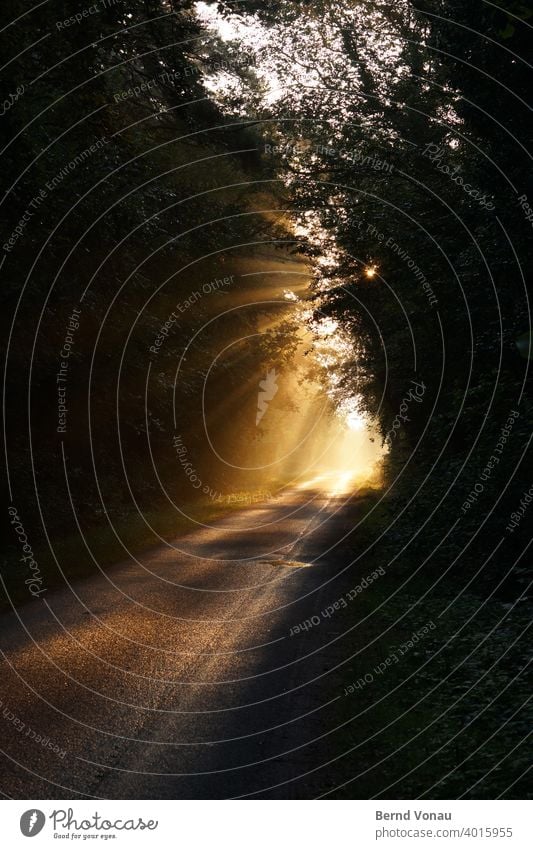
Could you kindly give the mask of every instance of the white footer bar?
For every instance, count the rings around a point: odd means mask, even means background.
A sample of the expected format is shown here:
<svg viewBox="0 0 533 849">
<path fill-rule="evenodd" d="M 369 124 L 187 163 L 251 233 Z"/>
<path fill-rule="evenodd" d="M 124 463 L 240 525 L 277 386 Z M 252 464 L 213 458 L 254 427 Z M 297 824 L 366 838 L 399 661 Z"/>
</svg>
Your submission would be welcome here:
<svg viewBox="0 0 533 849">
<path fill-rule="evenodd" d="M 166 800 L 22 801 L 0 801 L 1 844 L 7 847 L 27 846 L 40 847 L 67 845 L 138 847 L 202 849 L 345 849 L 366 849 L 370 847 L 406 847 L 413 849 L 460 847 L 484 847 L 492 849 L 529 849 L 533 846 L 532 803 L 524 801 L 357 801 L 170 801 Z"/>
</svg>

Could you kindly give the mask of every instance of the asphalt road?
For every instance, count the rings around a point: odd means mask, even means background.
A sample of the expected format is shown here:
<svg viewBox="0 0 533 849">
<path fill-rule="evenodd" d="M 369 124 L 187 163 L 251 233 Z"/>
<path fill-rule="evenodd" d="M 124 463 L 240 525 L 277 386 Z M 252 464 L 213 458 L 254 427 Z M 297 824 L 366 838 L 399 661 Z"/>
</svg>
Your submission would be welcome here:
<svg viewBox="0 0 533 849">
<path fill-rule="evenodd" d="M 234 514 L 144 556 L 138 564 L 130 561 L 59 590 L 1 617 L 0 642 L 3 658 L 0 716 L 3 755 L 0 764 L 0 790 L 10 798 L 314 798 L 335 784 L 335 765 L 327 762 L 340 753 L 329 732 L 334 726 L 342 679 L 334 668 L 342 659 L 340 645 L 325 646 L 340 633 L 334 618 L 291 637 L 291 629 L 315 614 L 338 595 L 334 584 L 347 563 L 330 546 L 347 531 L 341 497 L 329 480 L 288 491 L 282 498 Z"/>
</svg>

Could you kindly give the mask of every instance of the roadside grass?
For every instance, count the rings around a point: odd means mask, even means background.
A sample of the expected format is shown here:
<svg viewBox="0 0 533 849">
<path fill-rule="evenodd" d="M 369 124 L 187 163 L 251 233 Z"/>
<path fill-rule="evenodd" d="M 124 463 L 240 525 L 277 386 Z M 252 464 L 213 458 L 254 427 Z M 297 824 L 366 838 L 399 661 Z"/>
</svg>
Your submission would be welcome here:
<svg viewBox="0 0 533 849">
<path fill-rule="evenodd" d="M 525 604 L 510 604 L 487 593 L 485 585 L 461 581 L 461 568 L 446 575 L 446 557 L 435 558 L 418 571 L 408 553 L 389 564 L 397 549 L 386 536 L 359 564 L 349 578 L 355 584 L 359 573 L 369 574 L 382 565 L 387 574 L 374 582 L 343 613 L 343 628 L 358 624 L 345 639 L 344 656 L 354 653 L 354 658 L 342 667 L 342 687 L 360 683 L 336 702 L 338 724 L 345 723 L 341 733 L 343 751 L 355 749 L 340 761 L 338 785 L 346 785 L 333 793 L 336 798 L 460 798 L 494 798 L 512 784 L 506 798 L 531 798 L 531 789 L 525 785 L 529 761 L 527 738 L 531 731 L 530 690 L 525 672 L 529 661 L 521 634 L 528 628 L 529 618 Z M 355 552 L 380 535 L 390 514 L 386 503 L 378 506 L 379 492 L 366 492 L 363 504 L 368 517 L 350 543 Z M 413 635 L 429 623 L 436 625 L 414 642 Z"/>
</svg>

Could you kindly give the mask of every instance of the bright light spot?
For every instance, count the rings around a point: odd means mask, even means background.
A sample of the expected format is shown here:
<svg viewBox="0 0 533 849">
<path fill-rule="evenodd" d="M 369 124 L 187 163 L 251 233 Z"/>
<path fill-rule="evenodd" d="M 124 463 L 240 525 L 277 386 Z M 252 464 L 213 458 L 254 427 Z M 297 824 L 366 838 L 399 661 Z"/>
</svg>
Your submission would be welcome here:
<svg viewBox="0 0 533 849">
<path fill-rule="evenodd" d="M 355 475 L 353 470 L 342 473 L 338 473 L 332 482 L 328 492 L 328 495 L 335 496 L 347 493 L 353 488 L 353 483 Z"/>
<path fill-rule="evenodd" d="M 321 338 L 332 336 L 338 331 L 338 322 L 330 318 L 324 318 L 319 321 L 315 323 L 315 329 Z"/>
<path fill-rule="evenodd" d="M 301 489 L 324 488 L 318 486 L 324 479 L 325 475 L 318 475 L 305 481 L 301 483 L 296 486 L 297 489 Z"/>
<path fill-rule="evenodd" d="M 327 496 L 336 496 L 350 492 L 355 488 L 356 471 L 353 469 L 345 471 L 340 469 L 333 471 L 328 471 L 327 473 L 318 475 L 299 484 L 295 488 L 299 490 L 311 490 L 318 491 Z"/>
<path fill-rule="evenodd" d="M 361 414 L 356 411 L 350 411 L 346 417 L 346 423 L 349 429 L 353 431 L 359 431 L 364 430 L 366 426 L 366 422 L 364 418 Z"/>
<path fill-rule="evenodd" d="M 297 301 L 298 299 L 297 295 L 291 290 L 285 289 L 283 292 L 283 297 L 287 300 L 293 301 Z"/>
<path fill-rule="evenodd" d="M 368 278 L 372 278 L 376 275 L 377 270 L 375 266 L 370 266 L 365 269 L 365 274 Z"/>
<path fill-rule="evenodd" d="M 370 429 L 370 423 L 368 417 L 361 411 L 357 397 L 352 397 L 342 401 L 338 408 L 338 414 L 341 420 L 350 431 L 362 431 Z"/>
<path fill-rule="evenodd" d="M 235 18 L 231 19 L 224 18 L 222 15 L 219 15 L 217 10 L 207 2 L 196 2 L 196 9 L 198 16 L 215 30 L 223 41 L 229 41 L 237 39 L 241 34 L 240 29 L 246 27 L 243 23 Z"/>
<path fill-rule="evenodd" d="M 317 261 L 318 265 L 323 268 L 334 268 L 337 264 L 339 260 L 339 253 L 335 254 L 332 250 L 329 253 L 321 256 Z"/>
</svg>

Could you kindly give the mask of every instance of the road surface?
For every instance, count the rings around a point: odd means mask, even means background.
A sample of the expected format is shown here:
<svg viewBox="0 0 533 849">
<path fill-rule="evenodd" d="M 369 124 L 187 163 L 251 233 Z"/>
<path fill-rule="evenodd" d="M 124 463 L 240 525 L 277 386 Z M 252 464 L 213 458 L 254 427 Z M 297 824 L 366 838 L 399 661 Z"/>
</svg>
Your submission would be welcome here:
<svg viewBox="0 0 533 849">
<path fill-rule="evenodd" d="M 2 617 L 0 643 L 3 656 L 1 720 L 3 747 L 0 790 L 11 798 L 314 798 L 334 786 L 336 767 L 326 763 L 342 751 L 343 741 L 328 733 L 334 726 L 342 682 L 335 667 L 343 660 L 340 644 L 323 647 L 341 633 L 334 617 L 296 635 L 295 628 L 339 596 L 336 577 L 348 564 L 329 547 L 347 531 L 342 509 L 343 496 L 332 486 L 310 482 L 307 487 L 289 490 L 281 498 L 233 514 L 143 556 L 138 563 L 130 561 L 51 593 Z"/>
</svg>

